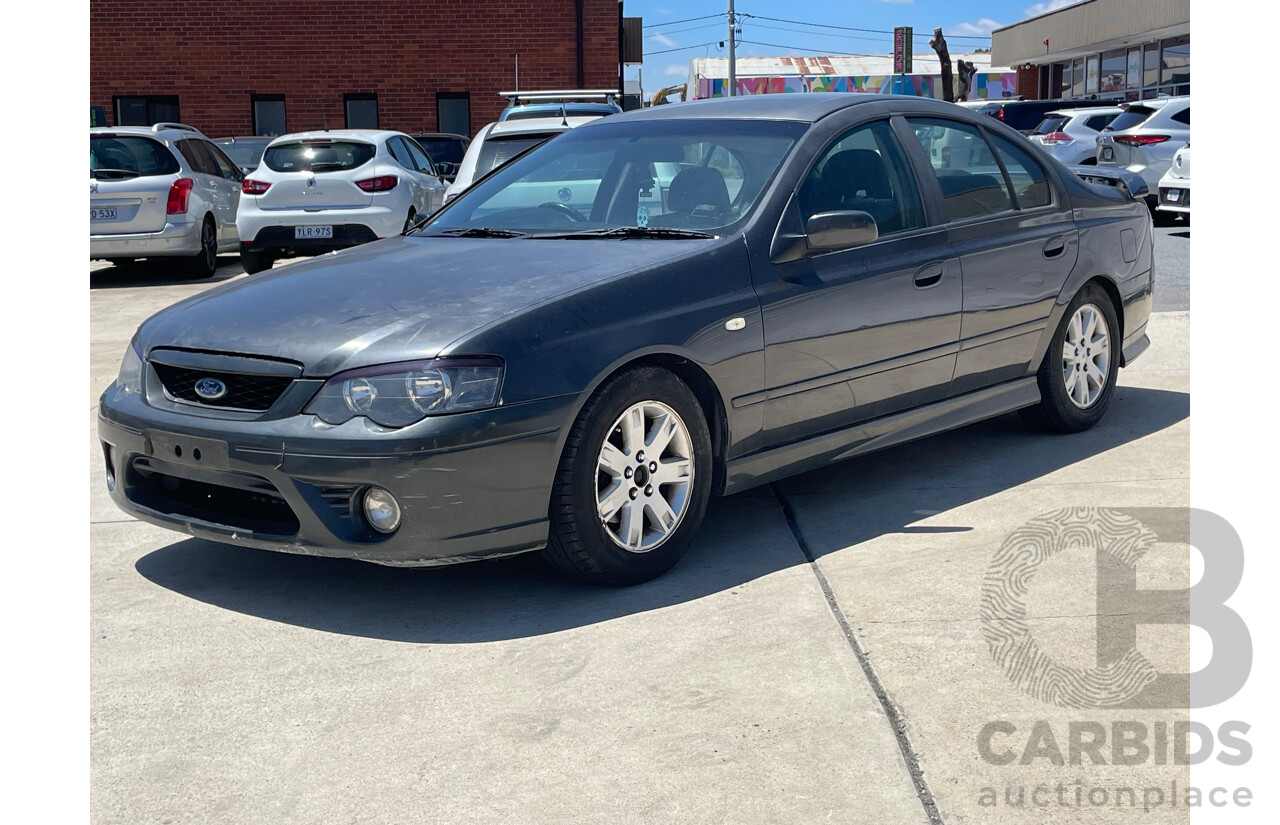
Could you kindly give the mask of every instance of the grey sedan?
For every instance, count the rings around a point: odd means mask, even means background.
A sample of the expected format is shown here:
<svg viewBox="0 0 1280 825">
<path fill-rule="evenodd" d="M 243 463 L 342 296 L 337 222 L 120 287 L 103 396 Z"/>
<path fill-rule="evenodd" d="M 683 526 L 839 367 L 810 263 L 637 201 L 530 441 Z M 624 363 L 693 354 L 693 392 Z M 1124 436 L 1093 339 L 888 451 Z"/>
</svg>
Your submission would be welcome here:
<svg viewBox="0 0 1280 825">
<path fill-rule="evenodd" d="M 1119 370 L 1143 352 L 1152 297 L 1152 230 L 1149 210 L 1121 189 L 1086 183 L 1003 124 L 943 102 L 892 96 L 800 94 L 703 101 L 617 115 L 575 129 L 502 166 L 417 229 L 397 237 L 230 282 L 164 310 L 141 325 L 100 405 L 99 428 L 107 486 L 122 510 L 195 537 L 272 550 L 422 567 L 538 550 L 571 575 L 612 585 L 646 581 L 671 568 L 691 544 L 710 498 L 1013 410 L 1037 426 L 1060 432 L 1085 431 L 1108 410 Z"/>
</svg>

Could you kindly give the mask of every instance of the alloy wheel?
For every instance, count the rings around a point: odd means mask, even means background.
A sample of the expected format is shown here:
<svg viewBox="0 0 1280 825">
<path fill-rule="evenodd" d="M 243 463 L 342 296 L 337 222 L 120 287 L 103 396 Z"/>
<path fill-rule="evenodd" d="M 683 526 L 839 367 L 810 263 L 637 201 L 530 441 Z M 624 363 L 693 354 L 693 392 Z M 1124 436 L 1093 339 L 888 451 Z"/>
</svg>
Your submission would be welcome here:
<svg viewBox="0 0 1280 825">
<path fill-rule="evenodd" d="M 1063 343 L 1062 364 L 1063 377 L 1068 397 L 1075 406 L 1081 409 L 1089 408 L 1096 402 L 1106 388 L 1111 365 L 1109 329 L 1104 315 L 1095 305 L 1087 303 L 1080 306 L 1073 315 L 1066 329 Z"/>
<path fill-rule="evenodd" d="M 671 407 L 656 401 L 642 401 L 631 406 L 616 420 L 599 452 L 596 477 L 597 512 L 606 533 L 615 544 L 629 552 L 644 553 L 653 550 L 673 535 L 689 505 L 694 477 L 694 459 L 689 432 L 684 422 Z"/>
</svg>

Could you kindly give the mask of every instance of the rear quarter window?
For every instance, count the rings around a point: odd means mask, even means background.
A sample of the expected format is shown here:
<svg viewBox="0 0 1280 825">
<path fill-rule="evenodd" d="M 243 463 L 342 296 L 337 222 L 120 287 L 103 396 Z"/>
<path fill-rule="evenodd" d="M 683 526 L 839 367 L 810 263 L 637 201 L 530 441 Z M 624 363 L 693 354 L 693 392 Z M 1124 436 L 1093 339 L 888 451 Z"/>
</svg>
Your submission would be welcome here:
<svg viewBox="0 0 1280 825">
<path fill-rule="evenodd" d="M 336 140 L 330 141 L 285 143 L 269 147 L 264 154 L 263 163 L 270 169 L 280 172 L 329 172 L 356 168 L 370 161 L 376 154 L 376 145 L 361 142 Z"/>
<path fill-rule="evenodd" d="M 167 147 L 157 141 L 141 136 L 90 136 L 90 176 L 97 178 L 153 176 L 178 173 L 180 166 Z"/>
</svg>

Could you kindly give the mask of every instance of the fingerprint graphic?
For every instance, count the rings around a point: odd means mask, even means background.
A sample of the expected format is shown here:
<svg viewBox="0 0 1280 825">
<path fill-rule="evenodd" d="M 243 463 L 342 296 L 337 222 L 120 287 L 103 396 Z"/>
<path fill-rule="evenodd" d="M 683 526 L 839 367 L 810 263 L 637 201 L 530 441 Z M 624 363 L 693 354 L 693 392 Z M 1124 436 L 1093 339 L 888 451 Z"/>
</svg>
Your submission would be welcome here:
<svg viewBox="0 0 1280 825">
<path fill-rule="evenodd" d="M 1111 510 L 1092 508 L 1066 508 L 1039 515 L 1010 535 L 995 554 L 984 578 L 980 616 L 983 635 L 991 654 L 1013 683 L 1032 697 L 1063 708 L 1104 708 L 1120 706 L 1136 696 L 1160 674 L 1136 648 L 1104 666 L 1084 669 L 1060 665 L 1038 647 L 1028 623 L 1027 595 L 1038 566 L 1064 550 L 1083 548 L 1104 551 L 1129 568 L 1136 568 L 1139 559 L 1157 542 L 1157 535 L 1132 517 Z"/>
</svg>

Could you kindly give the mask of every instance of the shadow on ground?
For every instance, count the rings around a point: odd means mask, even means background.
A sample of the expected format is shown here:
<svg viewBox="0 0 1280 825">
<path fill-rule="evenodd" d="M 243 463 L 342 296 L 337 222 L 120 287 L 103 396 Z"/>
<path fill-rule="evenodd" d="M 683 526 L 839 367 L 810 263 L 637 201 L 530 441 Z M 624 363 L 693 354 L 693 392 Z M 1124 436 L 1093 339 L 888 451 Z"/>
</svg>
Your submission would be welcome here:
<svg viewBox="0 0 1280 825">
<path fill-rule="evenodd" d="M 110 289 L 149 286 L 165 286 L 195 284 L 213 285 L 245 274 L 238 258 L 221 254 L 214 274 L 206 279 L 184 273 L 182 265 L 174 260 L 158 259 L 136 261 L 132 263 L 109 265 L 91 269 L 89 273 L 91 289 Z"/>
<path fill-rule="evenodd" d="M 564 581 L 535 555 L 449 567 L 420 569 L 388 568 L 360 562 L 278 554 L 187 538 L 139 558 L 136 571 L 156 584 L 202 602 L 266 619 L 335 633 L 416 643 L 468 643 L 537 636 L 671 606 L 733 588 L 806 561 L 783 525 L 780 506 L 767 488 L 713 501 L 699 536 L 687 557 L 665 577 L 640 586 L 621 589 L 600 588 Z M 827 545 L 809 547 L 818 557 L 886 533 L 917 532 L 922 510 L 942 512 L 1005 491 L 1174 425 L 1190 416 L 1189 394 L 1121 386 L 1105 421 L 1089 432 L 1068 436 L 1043 434 L 1029 429 L 1014 414 L 801 475 L 778 484 L 783 495 L 826 495 L 841 526 Z M 1070 503 L 1053 500 L 1043 510 Z"/>
</svg>

